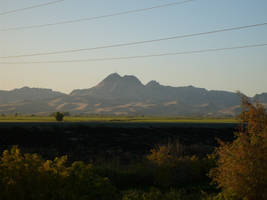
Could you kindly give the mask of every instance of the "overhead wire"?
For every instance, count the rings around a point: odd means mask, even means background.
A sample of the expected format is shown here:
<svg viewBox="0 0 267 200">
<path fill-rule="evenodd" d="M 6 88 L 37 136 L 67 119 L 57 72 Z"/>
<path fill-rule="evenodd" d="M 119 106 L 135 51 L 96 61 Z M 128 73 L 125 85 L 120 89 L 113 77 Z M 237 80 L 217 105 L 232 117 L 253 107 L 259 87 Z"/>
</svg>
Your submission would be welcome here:
<svg viewBox="0 0 267 200">
<path fill-rule="evenodd" d="M 182 35 L 178 35 L 169 37 L 159 38 L 155 39 L 138 41 L 125 43 L 112 44 L 108 45 L 95 47 L 87 48 L 72 49 L 68 50 L 56 51 L 45 52 L 16 55 L 4 56 L 0 56 L 1 59 L 15 58 L 30 57 L 38 56 L 62 54 L 79 52 L 96 50 L 114 48 L 119 47 L 123 47 L 151 43 L 163 41 L 178 39 L 187 38 L 205 35 L 214 34 L 222 32 L 226 32 L 230 31 L 241 30 L 245 29 L 258 27 L 267 25 L 267 21 L 263 23 L 253 24 L 249 25 L 232 27 L 229 28 L 219 29 L 203 32 L 194 33 Z"/>
<path fill-rule="evenodd" d="M 17 9 L 11 10 L 4 12 L 0 13 L 0 16 L 10 14 L 19 12 L 32 9 L 38 8 L 54 4 L 59 3 L 64 1 L 66 0 L 55 0 L 57 1 L 52 1 L 44 3 L 31 6 Z"/>
<path fill-rule="evenodd" d="M 267 46 L 267 43 L 258 43 L 260 44 L 255 44 L 239 46 L 226 47 L 222 48 L 214 48 L 197 50 L 189 51 L 174 52 L 166 53 L 155 54 L 141 55 L 132 56 L 118 57 L 97 58 L 84 59 L 68 60 L 64 60 L 44 61 L 33 61 L 13 62 L 0 62 L 0 64 L 7 64 L 5 65 L 12 64 L 10 65 L 17 64 L 50 64 L 67 63 L 71 63 L 90 62 L 106 61 L 121 60 L 138 59 L 142 58 L 161 57 L 167 56 L 184 55 L 195 54 L 211 52 L 226 51 L 231 50 L 242 49 L 251 48 L 262 47 Z"/>
<path fill-rule="evenodd" d="M 24 26 L 20 26 L 8 28 L 0 29 L 1 32 L 8 31 L 23 30 L 28 29 L 41 28 L 45 27 L 52 26 L 67 24 L 82 22 L 87 21 L 97 20 L 99 19 L 113 17 L 118 16 L 131 14 L 136 13 L 143 12 L 151 10 L 156 9 L 167 7 L 174 6 L 191 2 L 196 1 L 198 0 L 185 0 L 183 1 L 176 1 L 171 3 L 163 4 L 151 7 L 136 9 L 125 11 L 120 12 L 116 13 L 103 15 L 99 16 L 82 18 L 70 20 L 61 21 L 52 23 L 41 24 L 35 25 Z"/>
</svg>

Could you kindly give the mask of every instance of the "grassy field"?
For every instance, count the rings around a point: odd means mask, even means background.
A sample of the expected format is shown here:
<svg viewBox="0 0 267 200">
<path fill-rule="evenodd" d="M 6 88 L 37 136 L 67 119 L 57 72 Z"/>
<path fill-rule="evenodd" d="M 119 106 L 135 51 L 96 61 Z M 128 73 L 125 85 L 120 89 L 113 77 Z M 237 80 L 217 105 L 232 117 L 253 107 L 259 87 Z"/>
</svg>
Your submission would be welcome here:
<svg viewBox="0 0 267 200">
<path fill-rule="evenodd" d="M 189 118 L 167 117 L 75 117 L 71 116 L 70 118 L 69 116 L 64 118 L 64 122 L 140 122 L 145 123 L 143 122 L 158 123 L 236 123 L 237 121 L 236 119 L 232 118 Z M 54 117 L 42 116 L 0 116 L 0 122 L 56 122 L 56 121 Z"/>
</svg>

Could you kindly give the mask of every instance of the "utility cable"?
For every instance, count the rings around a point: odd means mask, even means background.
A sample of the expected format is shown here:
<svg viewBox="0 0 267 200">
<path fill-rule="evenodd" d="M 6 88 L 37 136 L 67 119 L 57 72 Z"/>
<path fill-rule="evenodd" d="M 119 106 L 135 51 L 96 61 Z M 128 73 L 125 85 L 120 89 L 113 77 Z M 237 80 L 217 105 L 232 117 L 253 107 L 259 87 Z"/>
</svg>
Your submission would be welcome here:
<svg viewBox="0 0 267 200">
<path fill-rule="evenodd" d="M 267 25 L 267 21 L 263 23 L 255 24 L 243 26 L 239 26 L 221 29 L 218 29 L 204 32 L 194 33 L 184 35 L 180 35 L 155 39 L 149 40 L 138 41 L 125 43 L 112 44 L 108 45 L 95 47 L 87 48 L 74 49 L 58 51 L 43 52 L 39 53 L 35 53 L 16 55 L 4 56 L 0 56 L 0 59 L 16 58 L 27 57 L 50 55 L 62 54 L 79 52 L 96 50 L 114 48 L 119 47 L 123 47 L 135 45 L 139 45 L 149 43 L 178 39 L 187 38 L 205 35 L 214 34 L 222 32 L 225 32 L 239 30 L 245 29 L 258 27 Z"/>
<path fill-rule="evenodd" d="M 136 13 L 143 12 L 151 10 L 156 9 L 167 7 L 174 6 L 191 2 L 196 1 L 198 0 L 185 0 L 183 1 L 178 1 L 166 4 L 163 4 L 151 7 L 144 8 L 131 10 L 121 12 L 110 14 L 99 16 L 83 18 L 76 19 L 70 20 L 62 21 L 51 23 L 42 24 L 36 25 L 24 26 L 20 26 L 2 29 L 0 29 L 1 32 L 6 31 L 11 31 L 28 29 L 41 28 L 45 27 L 52 26 L 67 24 L 82 22 L 87 21 L 97 20 L 99 19 L 112 17 L 117 16 L 126 15 Z"/>
<path fill-rule="evenodd" d="M 251 48 L 262 47 L 267 46 L 267 43 L 262 43 L 258 44 L 246 45 L 241 46 L 237 46 L 221 48 L 214 48 L 198 50 L 190 51 L 175 52 L 167 53 L 156 54 L 140 55 L 133 56 L 117 57 L 97 58 L 84 59 L 70 60 L 65 60 L 45 61 L 40 61 L 12 62 L 0 62 L 0 64 L 49 64 L 69 63 L 89 62 L 105 61 L 122 60 L 138 59 L 142 58 L 161 57 L 167 56 L 184 55 L 196 54 L 203 53 L 212 52 L 223 51 L 241 49 Z"/>
<path fill-rule="evenodd" d="M 27 7 L 17 9 L 11 10 L 4 12 L 0 13 L 0 16 L 10 14 L 19 12 L 32 9 L 38 8 L 54 4 L 65 1 L 66 0 L 55 0 L 57 1 L 52 1 L 45 3 L 35 5 Z"/>
</svg>

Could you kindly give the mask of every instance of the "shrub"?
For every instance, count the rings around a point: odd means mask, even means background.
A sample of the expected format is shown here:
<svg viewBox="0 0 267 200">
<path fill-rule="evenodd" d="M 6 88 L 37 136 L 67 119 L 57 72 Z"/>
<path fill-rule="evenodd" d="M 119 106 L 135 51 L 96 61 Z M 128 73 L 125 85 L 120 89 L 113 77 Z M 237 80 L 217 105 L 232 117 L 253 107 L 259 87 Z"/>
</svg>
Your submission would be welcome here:
<svg viewBox="0 0 267 200">
<path fill-rule="evenodd" d="M 128 190 L 134 188 L 147 188 L 151 187 L 154 183 L 155 175 L 155 171 L 153 167 L 150 163 L 146 162 L 142 162 L 142 163 L 133 164 L 125 166 L 109 166 L 108 164 L 99 166 L 95 166 L 93 170 L 97 174 L 101 176 L 108 177 L 113 185 L 117 187 L 116 188 L 124 190 Z"/>
<path fill-rule="evenodd" d="M 100 200 L 112 200 L 117 199 L 118 195 L 116 189 L 111 185 L 109 180 L 108 178 L 104 178 L 95 174 L 92 169 L 92 165 L 86 165 L 82 162 L 74 162 L 70 168 L 69 169 L 69 173 L 66 182 L 67 183 L 65 191 L 66 197 L 73 196 L 77 198 L 73 198 L 73 200 L 78 198 L 79 196 L 79 199 Z"/>
<path fill-rule="evenodd" d="M 210 171 L 210 175 L 213 179 L 214 183 L 218 184 L 218 187 L 222 189 L 222 193 L 215 198 L 220 199 L 245 199 L 249 200 L 260 199 L 267 199 L 267 146 L 267 115 L 265 109 L 259 104 L 253 105 L 244 97 L 242 105 L 244 109 L 240 117 L 242 127 L 236 138 L 232 143 L 226 143 L 220 142 L 220 146 L 216 150 L 214 154 L 218 159 L 217 162 L 217 167 Z"/>
<path fill-rule="evenodd" d="M 146 192 L 134 190 L 128 191 L 123 194 L 123 196 L 122 200 L 181 200 L 186 198 L 182 198 L 182 192 L 174 190 L 166 191 L 168 192 L 163 192 L 155 188 L 151 188 L 150 191 Z"/>
<path fill-rule="evenodd" d="M 117 193 L 114 187 L 110 183 L 108 179 L 94 174 L 91 165 L 87 165 L 81 162 L 75 162 L 69 167 L 66 166 L 67 157 L 56 158 L 52 161 L 48 160 L 44 160 L 36 154 L 21 154 L 20 150 L 16 147 L 14 147 L 9 151 L 4 151 L 0 161 L 0 199 L 7 200 L 48 200 L 82 200 L 86 199 L 95 200 L 113 200 L 117 198 Z"/>
<path fill-rule="evenodd" d="M 154 165 L 156 169 L 155 180 L 155 185 L 162 187 L 167 188 L 171 186 L 175 187 L 180 186 L 178 187 L 183 187 L 191 185 L 201 184 L 205 183 L 209 181 L 209 179 L 206 174 L 207 174 L 209 170 L 213 167 L 214 163 L 213 158 L 204 158 L 200 159 L 195 156 L 184 156 L 184 148 L 180 143 L 174 142 L 176 143 L 169 143 L 165 145 L 161 145 L 151 150 L 151 154 L 146 157 L 150 160 Z"/>
<path fill-rule="evenodd" d="M 152 188 L 148 191 L 144 191 L 132 190 L 124 192 L 122 199 L 123 200 L 196 200 L 201 199 L 201 193 L 199 192 L 188 193 L 188 192 L 184 190 L 180 190 L 170 189 L 166 191 L 162 191 L 156 188 Z"/>
<path fill-rule="evenodd" d="M 184 151 L 185 147 L 178 141 L 170 142 L 170 141 L 166 144 L 156 145 L 155 148 L 150 150 L 151 154 L 147 156 L 148 160 L 153 161 L 155 164 L 159 165 L 166 164 L 172 164 L 175 159 L 179 158 L 184 156 Z"/>
</svg>

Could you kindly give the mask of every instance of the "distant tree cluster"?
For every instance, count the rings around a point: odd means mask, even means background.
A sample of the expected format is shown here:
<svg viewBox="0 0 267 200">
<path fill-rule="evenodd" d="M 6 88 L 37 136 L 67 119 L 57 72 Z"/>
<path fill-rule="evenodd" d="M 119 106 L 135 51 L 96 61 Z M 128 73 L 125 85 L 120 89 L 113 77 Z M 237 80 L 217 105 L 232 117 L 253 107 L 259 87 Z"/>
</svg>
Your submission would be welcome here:
<svg viewBox="0 0 267 200">
<path fill-rule="evenodd" d="M 56 121 L 59 121 L 60 122 L 64 120 L 64 117 L 67 117 L 72 115 L 68 112 L 55 112 L 53 113 L 49 116 L 55 117 Z"/>
<path fill-rule="evenodd" d="M 64 113 L 58 112 L 57 111 L 54 115 L 55 119 L 60 122 L 61 121 L 63 121 L 64 115 Z"/>
</svg>

